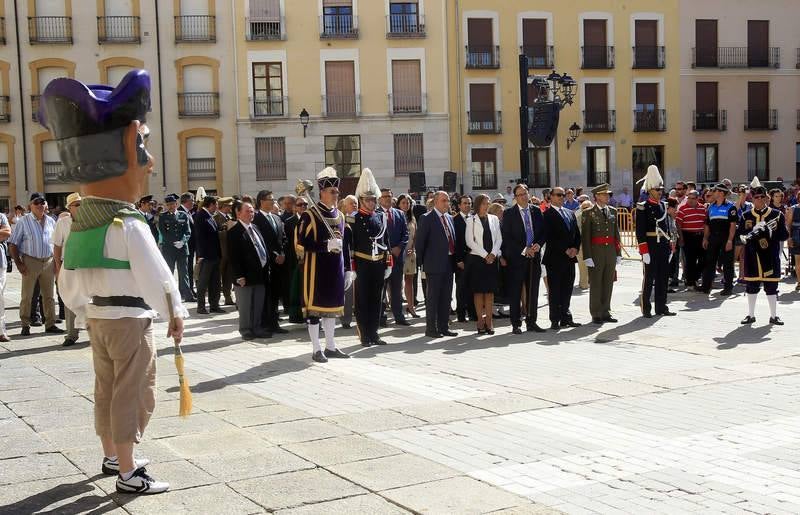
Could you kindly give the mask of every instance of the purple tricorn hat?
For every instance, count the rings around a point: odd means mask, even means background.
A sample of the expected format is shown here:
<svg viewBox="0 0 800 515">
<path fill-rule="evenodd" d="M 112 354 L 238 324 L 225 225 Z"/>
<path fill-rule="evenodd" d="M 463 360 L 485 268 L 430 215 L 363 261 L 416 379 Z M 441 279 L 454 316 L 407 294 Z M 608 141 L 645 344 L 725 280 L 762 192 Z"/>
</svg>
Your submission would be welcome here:
<svg viewBox="0 0 800 515">
<path fill-rule="evenodd" d="M 138 69 L 129 71 L 116 87 L 104 85 L 87 85 L 71 78 L 58 78 L 49 83 L 42 94 L 39 111 L 39 120 L 51 133 L 56 141 L 64 168 L 61 176 L 68 181 L 91 182 L 109 177 L 123 175 L 127 166 L 122 139 L 125 129 L 134 120 L 146 122 L 146 114 L 151 108 L 150 92 L 151 86 L 150 75 L 144 70 Z"/>
</svg>

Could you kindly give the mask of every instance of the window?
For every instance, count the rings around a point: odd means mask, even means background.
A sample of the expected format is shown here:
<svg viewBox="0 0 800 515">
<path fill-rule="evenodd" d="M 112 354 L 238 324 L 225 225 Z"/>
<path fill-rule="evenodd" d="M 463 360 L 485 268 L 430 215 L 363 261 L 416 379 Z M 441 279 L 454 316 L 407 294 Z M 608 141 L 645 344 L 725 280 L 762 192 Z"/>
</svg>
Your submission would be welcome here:
<svg viewBox="0 0 800 515">
<path fill-rule="evenodd" d="M 636 94 L 636 101 L 634 115 L 634 131 L 661 131 L 666 129 L 666 114 L 664 110 L 658 109 L 658 83 L 637 83 L 635 88 Z"/>
<path fill-rule="evenodd" d="M 495 68 L 499 67 L 499 49 L 494 45 L 493 32 L 493 20 L 490 18 L 468 18 L 467 22 L 468 40 L 468 44 L 466 50 L 466 68 Z"/>
<path fill-rule="evenodd" d="M 608 100 L 609 96 L 607 83 L 588 83 L 584 85 L 585 97 L 584 126 L 583 128 L 584 132 L 611 132 L 615 131 L 615 112 L 610 110 Z"/>
<path fill-rule="evenodd" d="M 527 57 L 529 68 L 551 68 L 553 65 L 553 47 L 547 45 L 547 19 L 526 18 L 522 20 L 523 44 L 521 50 L 523 55 Z"/>
<path fill-rule="evenodd" d="M 468 113 L 468 134 L 487 134 L 500 133 L 501 129 L 500 122 L 499 113 L 495 111 L 495 84 L 474 83 L 469 85 L 469 94 L 470 110 Z"/>
<path fill-rule="evenodd" d="M 530 181 L 531 187 L 548 187 L 550 182 L 549 157 L 550 155 L 549 148 L 529 148 L 528 153 Z"/>
<path fill-rule="evenodd" d="M 413 134 L 394 134 L 394 150 L 395 176 L 405 176 L 412 172 L 417 172 L 424 171 L 424 163 L 423 134 L 417 133 Z"/>
<path fill-rule="evenodd" d="M 286 170 L 285 137 L 261 137 L 255 139 L 256 165 L 256 177 L 258 181 L 286 179 Z"/>
<path fill-rule="evenodd" d="M 796 143 L 796 178 L 799 182 L 800 180 L 800 143 Z"/>
<path fill-rule="evenodd" d="M 323 104 L 326 116 L 355 116 L 358 112 L 358 103 L 355 90 L 355 65 L 354 61 L 326 61 L 325 66 L 326 94 Z"/>
<path fill-rule="evenodd" d="M 695 43 L 696 45 L 694 59 L 694 65 L 698 67 L 718 67 L 718 58 L 717 19 L 699 19 L 695 21 Z"/>
<path fill-rule="evenodd" d="M 403 2 L 393 2 L 390 4 L 389 25 L 389 34 L 402 35 L 411 35 L 423 32 L 424 28 L 420 19 L 418 5 L 416 1 L 407 1 Z"/>
<path fill-rule="evenodd" d="M 587 185 L 592 186 L 604 183 L 609 183 L 609 147 L 589 147 L 587 150 L 587 162 L 588 168 Z"/>
<path fill-rule="evenodd" d="M 651 165 L 656 165 L 660 170 L 664 170 L 663 162 L 664 150 L 664 146 L 632 146 L 632 177 L 634 185 L 645 176 L 647 168 Z"/>
<path fill-rule="evenodd" d="M 713 145 L 697 145 L 696 150 L 697 172 L 696 179 L 698 183 L 718 182 L 718 145 Z"/>
<path fill-rule="evenodd" d="M 633 68 L 664 68 L 664 58 L 663 47 L 658 46 L 658 20 L 637 19 L 635 22 L 635 43 L 633 59 Z"/>
<path fill-rule="evenodd" d="M 752 181 L 754 177 L 758 176 L 760 180 L 765 180 L 769 178 L 769 143 L 750 143 L 748 146 L 748 181 Z"/>
<path fill-rule="evenodd" d="M 249 11 L 249 24 L 246 37 L 250 40 L 276 40 L 284 38 L 279 0 L 250 0 Z"/>
<path fill-rule="evenodd" d="M 361 141 L 359 135 L 344 135 L 342 136 L 325 136 L 325 166 L 330 166 L 335 168 L 339 177 L 356 177 L 360 176 L 361 164 Z"/>
<path fill-rule="evenodd" d="M 420 113 L 424 111 L 423 106 L 421 86 L 421 64 L 419 60 L 392 60 L 392 86 L 391 111 L 393 114 L 412 113 Z"/>
<path fill-rule="evenodd" d="M 497 188 L 497 179 L 496 162 L 497 148 L 488 148 L 476 149 L 471 150 L 473 189 L 478 190 L 493 190 Z"/>
<path fill-rule="evenodd" d="M 748 82 L 748 103 L 745 120 L 745 129 L 773 129 L 777 128 L 777 113 L 769 108 L 770 102 L 769 96 L 770 82 Z"/>
<path fill-rule="evenodd" d="M 270 62 L 268 63 L 253 63 L 252 67 L 253 87 L 253 112 L 256 117 L 263 116 L 282 116 L 284 113 L 284 108 L 282 84 L 282 65 L 278 62 Z"/>
<path fill-rule="evenodd" d="M 607 31 L 607 20 L 603 19 L 584 19 L 583 24 L 584 45 L 582 48 L 582 68 L 589 69 L 605 69 L 614 67 L 614 51 L 612 46 L 608 46 Z"/>
<path fill-rule="evenodd" d="M 747 63 L 748 67 L 766 67 L 771 65 L 769 47 L 769 20 L 747 20 Z"/>
<path fill-rule="evenodd" d="M 323 0 L 323 7 L 322 26 L 321 37 L 344 37 L 348 38 L 357 36 L 358 29 L 356 24 L 351 0 Z"/>
</svg>

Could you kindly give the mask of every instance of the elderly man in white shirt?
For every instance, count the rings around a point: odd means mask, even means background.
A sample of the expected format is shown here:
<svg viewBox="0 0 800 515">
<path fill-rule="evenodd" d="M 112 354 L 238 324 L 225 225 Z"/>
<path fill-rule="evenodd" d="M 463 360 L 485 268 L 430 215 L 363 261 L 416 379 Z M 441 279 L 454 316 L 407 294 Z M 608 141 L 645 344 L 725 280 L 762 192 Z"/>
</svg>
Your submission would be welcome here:
<svg viewBox="0 0 800 515">
<path fill-rule="evenodd" d="M 55 276 L 57 281 L 61 269 L 63 265 L 63 254 L 65 245 L 70 233 L 73 220 L 81 204 L 81 198 L 79 193 L 76 192 L 68 195 L 66 202 L 68 211 L 63 212 L 60 216 L 56 224 L 53 236 Z M 67 333 L 63 345 L 65 347 L 74 345 L 78 339 L 78 331 L 75 325 L 75 314 L 69 308 L 65 306 Z"/>
</svg>

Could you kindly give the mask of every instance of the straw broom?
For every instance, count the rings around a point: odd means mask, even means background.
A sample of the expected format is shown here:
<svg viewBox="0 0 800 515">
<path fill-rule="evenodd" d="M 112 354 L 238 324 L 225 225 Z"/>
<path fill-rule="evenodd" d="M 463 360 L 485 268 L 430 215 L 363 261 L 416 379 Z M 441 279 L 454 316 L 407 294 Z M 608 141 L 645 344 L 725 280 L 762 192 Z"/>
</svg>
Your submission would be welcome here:
<svg viewBox="0 0 800 515">
<path fill-rule="evenodd" d="M 192 407 L 192 397 L 188 382 L 186 379 L 184 368 L 184 359 L 179 342 L 175 342 L 174 346 L 175 364 L 179 378 L 180 392 L 179 416 L 186 417 L 191 413 Z M 169 314 L 169 323 L 171 324 L 174 317 L 174 310 L 172 300 L 172 294 L 168 282 L 165 285 L 165 292 Z"/>
</svg>

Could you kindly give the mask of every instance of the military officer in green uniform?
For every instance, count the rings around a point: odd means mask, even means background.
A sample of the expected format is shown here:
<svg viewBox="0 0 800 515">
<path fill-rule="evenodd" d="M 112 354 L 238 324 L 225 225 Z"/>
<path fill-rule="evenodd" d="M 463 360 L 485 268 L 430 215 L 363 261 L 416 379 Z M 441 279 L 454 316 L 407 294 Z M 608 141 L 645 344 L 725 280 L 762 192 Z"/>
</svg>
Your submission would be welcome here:
<svg viewBox="0 0 800 515">
<path fill-rule="evenodd" d="M 618 322 L 611 316 L 610 305 L 616 268 L 621 262 L 621 248 L 616 209 L 608 204 L 611 189 L 608 184 L 601 184 L 592 189 L 596 205 L 582 213 L 582 222 L 581 233 L 584 262 L 589 270 L 590 294 L 590 312 L 593 323 L 598 324 L 605 322 Z"/>
<path fill-rule="evenodd" d="M 235 305 L 232 298 L 233 284 L 232 272 L 228 265 L 227 231 L 235 223 L 231 214 L 233 202 L 233 197 L 223 197 L 218 199 L 218 209 L 213 215 L 213 219 L 217 225 L 221 248 L 220 272 L 221 286 L 221 291 L 223 295 L 225 305 Z"/>
<path fill-rule="evenodd" d="M 170 271 L 173 273 L 177 264 L 179 290 L 183 300 L 188 303 L 196 300 L 191 292 L 187 265 L 188 261 L 188 242 L 191 235 L 191 230 L 187 212 L 176 209 L 179 197 L 175 194 L 170 194 L 165 199 L 166 210 L 158 217 L 158 229 L 160 236 L 160 249 Z"/>
</svg>

